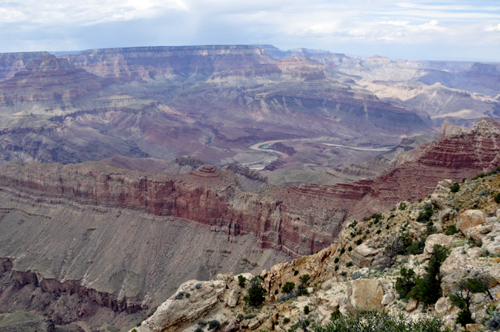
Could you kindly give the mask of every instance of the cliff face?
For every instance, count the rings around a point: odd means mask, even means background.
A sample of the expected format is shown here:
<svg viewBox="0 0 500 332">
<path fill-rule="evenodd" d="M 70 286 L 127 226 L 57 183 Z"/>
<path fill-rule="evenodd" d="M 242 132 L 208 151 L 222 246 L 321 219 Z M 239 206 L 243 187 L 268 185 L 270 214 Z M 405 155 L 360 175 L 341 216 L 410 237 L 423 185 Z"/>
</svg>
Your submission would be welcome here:
<svg viewBox="0 0 500 332">
<path fill-rule="evenodd" d="M 23 70 L 26 65 L 32 60 L 41 58 L 49 54 L 48 52 L 26 52 L 24 53 L 4 53 L 0 54 L 0 81 L 7 79 L 12 78 L 16 72 Z"/>
<path fill-rule="evenodd" d="M 46 54 L 41 58 L 33 60 L 26 65 L 22 70 L 18 72 L 10 79 L 4 82 L 0 83 L 0 104 L 19 102 L 32 102 L 60 100 L 68 102 L 86 95 L 91 91 L 96 91 L 102 87 L 102 81 L 97 77 L 86 72 L 85 70 L 76 68 L 65 59 L 59 59 L 52 55 Z"/>
<path fill-rule="evenodd" d="M 223 231 L 233 237 L 246 234 L 254 234 L 264 248 L 273 248 L 294 256 L 312 253 L 329 245 L 334 241 L 347 217 L 358 218 L 381 210 L 403 200 L 414 200 L 429 194 L 441 178 L 460 180 L 497 165 L 500 157 L 500 133 L 494 121 L 481 120 L 470 131 L 443 137 L 440 141 L 427 147 L 417 159 L 401 166 L 380 177 L 351 183 L 331 186 L 307 185 L 287 187 L 271 187 L 260 193 L 242 192 L 235 174 L 206 165 L 197 171 L 189 174 L 165 175 L 142 173 L 116 168 L 100 162 L 66 166 L 13 162 L 0 169 L 0 184 L 4 190 L 31 195 L 37 199 L 53 202 L 73 201 L 79 204 L 137 209 L 160 216 L 173 216 L 209 225 L 215 230 Z"/>
<path fill-rule="evenodd" d="M 153 77 L 159 75 L 170 75 L 189 76 L 194 73 L 198 75 L 209 75 L 217 68 L 222 71 L 226 68 L 242 67 L 262 63 L 272 63 L 271 59 L 265 55 L 261 48 L 253 46 L 187 46 L 185 47 L 146 47 L 98 49 L 84 51 L 77 55 L 69 55 L 65 57 L 77 67 L 101 77 L 112 78 Z"/>
<path fill-rule="evenodd" d="M 292 255 L 300 255 L 321 249 L 333 241 L 332 232 L 340 220 L 337 216 L 337 211 L 329 209 L 315 213 L 309 210 L 305 213 L 288 212 L 289 208 L 271 196 L 244 192 L 239 189 L 236 175 L 228 171 L 220 171 L 211 166 L 205 166 L 193 173 L 176 175 L 156 175 L 114 168 L 108 164 L 92 163 L 68 166 L 13 162 L 1 169 L 0 182 L 3 190 L 31 196 L 35 199 L 55 203 L 68 201 L 86 205 L 134 209 L 161 216 L 174 216 L 208 225 L 215 231 L 222 231 L 235 238 L 250 233 L 256 236 L 263 248 L 271 248 L 281 250 Z M 308 227 L 314 224 L 322 227 L 315 229 Z"/>
</svg>

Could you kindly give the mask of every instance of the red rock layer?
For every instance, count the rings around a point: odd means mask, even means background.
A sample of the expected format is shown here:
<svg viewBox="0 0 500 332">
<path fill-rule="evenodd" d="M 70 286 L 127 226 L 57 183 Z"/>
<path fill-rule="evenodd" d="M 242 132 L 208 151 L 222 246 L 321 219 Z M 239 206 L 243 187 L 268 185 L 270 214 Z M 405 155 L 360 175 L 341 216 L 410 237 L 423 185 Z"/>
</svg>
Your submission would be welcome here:
<svg viewBox="0 0 500 332">
<path fill-rule="evenodd" d="M 196 172 L 182 175 L 153 174 L 115 168 L 105 163 L 91 163 L 68 165 L 12 162 L 0 169 L 0 186 L 5 190 L 31 196 L 35 199 L 57 203 L 70 201 L 83 204 L 130 208 L 143 210 L 158 215 L 170 215 L 210 225 L 214 231 L 223 231 L 231 236 L 252 233 L 259 239 L 263 248 L 274 248 L 295 256 L 307 254 L 321 249 L 334 242 L 348 216 L 357 218 L 389 208 L 399 201 L 420 199 L 431 193 L 437 182 L 445 178 L 460 180 L 486 170 L 497 164 L 500 157 L 500 132 L 494 122 L 482 120 L 470 131 L 444 137 L 437 143 L 428 147 L 418 159 L 405 164 L 378 178 L 331 186 L 305 185 L 290 187 L 272 187 L 263 193 L 247 193 L 240 190 L 236 176 L 228 171 L 219 171 L 215 167 L 206 165 Z"/>
</svg>

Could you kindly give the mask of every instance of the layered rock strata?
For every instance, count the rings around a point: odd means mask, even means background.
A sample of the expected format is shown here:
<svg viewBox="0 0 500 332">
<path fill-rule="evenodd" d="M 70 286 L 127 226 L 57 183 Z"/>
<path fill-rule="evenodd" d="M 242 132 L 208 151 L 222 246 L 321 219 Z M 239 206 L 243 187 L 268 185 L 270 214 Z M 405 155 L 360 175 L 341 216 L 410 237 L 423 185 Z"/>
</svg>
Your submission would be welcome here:
<svg viewBox="0 0 500 332">
<path fill-rule="evenodd" d="M 286 187 L 270 187 L 257 193 L 243 192 L 234 173 L 207 165 L 190 174 L 151 174 L 116 168 L 106 163 L 89 163 L 74 165 L 46 164 L 11 162 L 0 171 L 0 185 L 3 190 L 35 197 L 39 200 L 54 202 L 73 202 L 78 204 L 136 209 L 156 215 L 178 217 L 208 225 L 214 230 L 226 232 L 231 238 L 246 234 L 255 235 L 263 248 L 273 248 L 294 256 L 308 254 L 322 249 L 333 243 L 347 218 L 360 217 L 382 210 L 401 200 L 415 200 L 431 193 L 439 180 L 443 178 L 460 179 L 472 176 L 497 164 L 500 157 L 499 132 L 496 122 L 481 120 L 469 132 L 442 137 L 440 141 L 428 147 L 418 159 L 405 164 L 378 178 L 331 186 L 309 185 Z"/>
</svg>

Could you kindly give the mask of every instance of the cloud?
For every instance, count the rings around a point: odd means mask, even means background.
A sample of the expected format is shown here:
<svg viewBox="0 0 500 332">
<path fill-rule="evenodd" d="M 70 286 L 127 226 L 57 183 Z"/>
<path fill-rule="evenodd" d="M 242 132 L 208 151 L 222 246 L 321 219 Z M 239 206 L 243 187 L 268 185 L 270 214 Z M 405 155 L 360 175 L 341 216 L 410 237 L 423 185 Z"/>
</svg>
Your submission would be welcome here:
<svg viewBox="0 0 500 332">
<path fill-rule="evenodd" d="M 337 0 L 256 0 L 252 1 L 216 0 L 91 0 L 78 2 L 57 0 L 0 0 L 0 30 L 0 51 L 43 50 L 63 50 L 125 46 L 216 44 L 273 44 L 282 48 L 307 47 L 352 53 L 361 49 L 365 53 L 377 53 L 389 56 L 404 54 L 410 59 L 415 49 L 426 49 L 428 56 L 455 56 L 458 49 L 468 56 L 482 55 L 494 60 L 500 53 L 500 7 L 496 0 L 471 1 L 461 0 L 444 0 L 438 3 L 432 3 L 428 1 L 374 0 L 352 0 L 348 2 Z"/>
</svg>

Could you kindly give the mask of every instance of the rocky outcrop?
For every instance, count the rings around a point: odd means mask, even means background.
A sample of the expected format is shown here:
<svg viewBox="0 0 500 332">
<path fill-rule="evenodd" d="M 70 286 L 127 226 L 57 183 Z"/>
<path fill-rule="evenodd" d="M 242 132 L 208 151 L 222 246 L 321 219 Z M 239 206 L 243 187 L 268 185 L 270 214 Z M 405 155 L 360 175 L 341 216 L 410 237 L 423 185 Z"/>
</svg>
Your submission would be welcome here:
<svg viewBox="0 0 500 332">
<path fill-rule="evenodd" d="M 54 202 L 72 202 L 87 205 L 133 208 L 157 215 L 178 217 L 212 226 L 213 231 L 222 231 L 233 237 L 246 234 L 253 234 L 259 239 L 262 248 L 273 248 L 291 255 L 309 254 L 327 247 L 335 241 L 347 218 L 359 218 L 392 206 L 402 200 L 411 201 L 430 194 L 442 178 L 462 179 L 492 167 L 500 156 L 500 149 L 496 148 L 499 137 L 494 122 L 482 120 L 466 135 L 454 135 L 445 138 L 431 146 L 416 160 L 405 164 L 378 178 L 331 186 L 325 186 L 304 184 L 290 187 L 271 187 L 258 193 L 245 193 L 238 188 L 238 180 L 233 173 L 219 170 L 212 166 L 204 166 L 195 172 L 187 174 L 152 174 L 116 169 L 109 164 L 97 163 L 64 166 L 14 162 L 4 167 L 0 172 L 0 187 L 21 195 L 32 195 L 38 200 Z M 455 145 L 464 147 L 456 150 Z"/>
<path fill-rule="evenodd" d="M 289 156 L 293 156 L 296 152 L 296 150 L 292 147 L 287 146 L 284 144 L 280 142 L 278 142 L 273 144 L 272 143 L 271 148 L 274 150 L 284 153 Z"/>
<path fill-rule="evenodd" d="M 18 72 L 11 78 L 4 82 L 0 82 L 0 104 L 20 102 L 37 102 L 45 100 L 62 100 L 67 103 L 102 88 L 103 84 L 102 80 L 82 69 L 77 69 L 65 59 L 57 58 L 52 55 L 47 54 L 42 57 L 27 63 L 23 70 Z"/>
<path fill-rule="evenodd" d="M 18 72 L 24 69 L 27 64 L 32 60 L 41 58 L 48 55 L 48 52 L 25 52 L 23 53 L 0 53 L 0 81 L 11 78 Z"/>
</svg>

